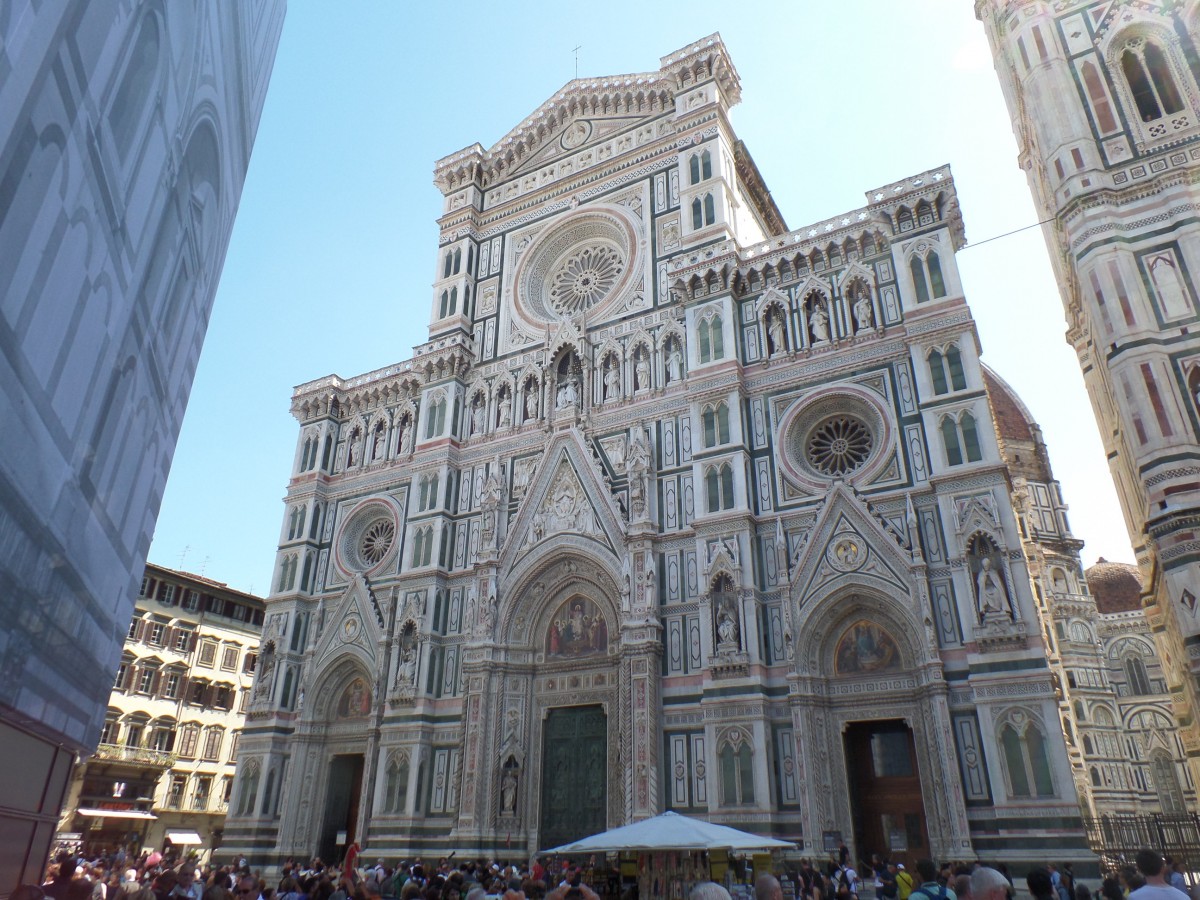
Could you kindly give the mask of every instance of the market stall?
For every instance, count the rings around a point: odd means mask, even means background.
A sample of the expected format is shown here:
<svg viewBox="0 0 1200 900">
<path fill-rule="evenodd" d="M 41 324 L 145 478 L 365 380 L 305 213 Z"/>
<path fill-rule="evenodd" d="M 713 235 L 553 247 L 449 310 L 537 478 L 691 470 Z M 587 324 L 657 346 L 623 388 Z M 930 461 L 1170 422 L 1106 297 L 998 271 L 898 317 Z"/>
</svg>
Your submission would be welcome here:
<svg viewBox="0 0 1200 900">
<path fill-rule="evenodd" d="M 711 880 L 729 885 L 733 880 L 730 865 L 730 854 L 791 849 L 796 848 L 793 843 L 750 833 L 672 812 L 666 812 L 658 816 L 620 827 L 545 851 L 544 855 L 579 857 L 600 854 L 615 854 L 619 856 L 621 873 L 626 878 L 636 877 L 640 900 L 685 900 L 692 886 L 698 882 Z"/>
</svg>

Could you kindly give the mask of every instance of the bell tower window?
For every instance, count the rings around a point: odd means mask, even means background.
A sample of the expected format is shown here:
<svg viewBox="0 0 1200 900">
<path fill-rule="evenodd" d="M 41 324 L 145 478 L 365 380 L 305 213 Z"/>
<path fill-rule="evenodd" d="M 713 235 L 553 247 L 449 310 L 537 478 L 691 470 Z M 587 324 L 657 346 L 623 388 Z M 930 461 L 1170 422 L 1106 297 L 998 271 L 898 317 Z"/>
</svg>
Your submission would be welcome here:
<svg viewBox="0 0 1200 900">
<path fill-rule="evenodd" d="M 1139 115 L 1143 122 L 1150 122 L 1183 110 L 1182 100 L 1163 51 L 1153 42 L 1140 38 L 1134 38 L 1129 41 L 1121 56 L 1121 69 L 1132 93 Z"/>
</svg>

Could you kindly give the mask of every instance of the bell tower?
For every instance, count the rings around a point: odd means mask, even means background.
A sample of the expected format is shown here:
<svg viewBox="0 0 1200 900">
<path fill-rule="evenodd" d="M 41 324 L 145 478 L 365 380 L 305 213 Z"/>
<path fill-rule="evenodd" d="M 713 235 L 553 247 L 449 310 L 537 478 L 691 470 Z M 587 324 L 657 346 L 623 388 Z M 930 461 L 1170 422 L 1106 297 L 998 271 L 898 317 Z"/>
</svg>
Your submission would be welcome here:
<svg viewBox="0 0 1200 900">
<path fill-rule="evenodd" d="M 1196 610 L 1200 583 L 1200 301 L 1195 277 L 1200 270 L 1200 208 L 1195 181 L 1200 177 L 1200 66 L 1195 39 L 1200 28 L 1200 2 L 1115 3 L 977 0 L 974 11 L 985 27 L 1019 147 L 1019 165 L 1026 171 L 1057 277 L 1068 324 L 1067 339 L 1076 349 L 1146 587 L 1143 601 L 1156 635 L 1194 776 L 1200 775 L 1200 611 Z"/>
</svg>

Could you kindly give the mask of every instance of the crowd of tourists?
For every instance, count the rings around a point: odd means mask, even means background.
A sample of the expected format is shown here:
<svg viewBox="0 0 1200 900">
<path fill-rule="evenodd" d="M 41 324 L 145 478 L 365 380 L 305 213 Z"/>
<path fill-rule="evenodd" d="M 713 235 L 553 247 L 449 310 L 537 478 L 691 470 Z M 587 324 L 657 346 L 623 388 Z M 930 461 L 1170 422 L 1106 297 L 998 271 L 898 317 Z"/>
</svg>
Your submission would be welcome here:
<svg viewBox="0 0 1200 900">
<path fill-rule="evenodd" d="M 290 859 L 270 882 L 251 871 L 243 857 L 220 866 L 199 865 L 194 854 L 183 858 L 151 851 L 131 860 L 119 852 L 88 860 L 63 852 L 48 866 L 44 884 L 18 886 L 10 900 L 600 900 L 600 895 L 637 900 L 637 886 L 623 887 L 615 874 L 603 883 L 593 883 L 594 860 L 534 859 L 526 866 L 497 860 L 456 862 L 450 857 L 428 865 L 420 859 L 390 867 L 381 859 L 371 866 L 351 857 L 341 869 L 314 859 L 302 864 Z M 783 867 L 778 876 L 763 874 L 755 883 L 755 900 L 783 900 L 785 894 L 798 900 L 857 900 L 864 889 L 877 900 L 1014 900 L 1018 890 L 1003 864 L 991 868 L 980 863 L 935 865 L 930 859 L 918 860 L 912 873 L 902 864 L 875 856 L 863 866 L 863 877 L 853 868 L 844 849 L 823 867 L 806 860 Z M 1070 863 L 1033 869 L 1025 876 L 1023 888 L 1035 900 L 1200 900 L 1200 894 L 1190 891 L 1182 865 L 1151 850 L 1141 850 L 1132 864 L 1122 866 L 1093 890 L 1076 877 Z M 693 888 L 689 900 L 731 900 L 727 889 L 708 881 Z"/>
</svg>

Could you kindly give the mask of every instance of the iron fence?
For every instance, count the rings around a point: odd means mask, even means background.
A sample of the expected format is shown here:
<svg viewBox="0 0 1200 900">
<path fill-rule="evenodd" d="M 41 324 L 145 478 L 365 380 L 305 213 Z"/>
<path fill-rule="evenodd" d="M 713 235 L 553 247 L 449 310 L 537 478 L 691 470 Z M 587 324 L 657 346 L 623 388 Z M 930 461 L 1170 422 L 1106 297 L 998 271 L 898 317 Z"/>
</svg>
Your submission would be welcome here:
<svg viewBox="0 0 1200 900">
<path fill-rule="evenodd" d="M 1132 865 L 1139 849 L 1148 848 L 1157 850 L 1174 861 L 1183 863 L 1185 876 L 1192 885 L 1200 874 L 1200 814 L 1194 813 L 1174 814 L 1113 814 L 1096 817 L 1084 817 L 1084 823 L 1090 848 L 1100 858 L 1102 870 L 1107 874 L 1114 873 L 1123 865 Z"/>
</svg>

